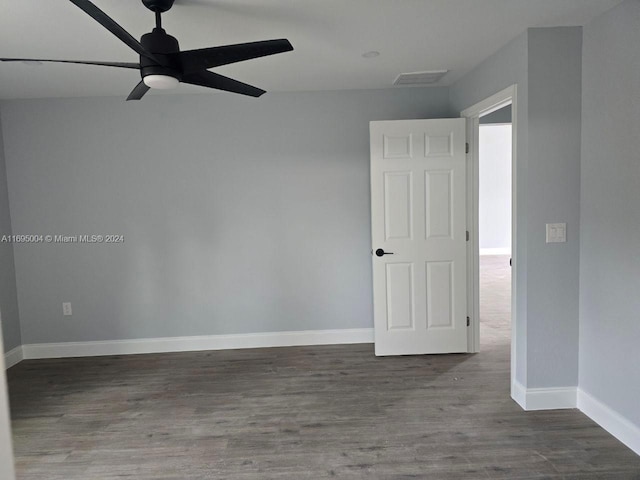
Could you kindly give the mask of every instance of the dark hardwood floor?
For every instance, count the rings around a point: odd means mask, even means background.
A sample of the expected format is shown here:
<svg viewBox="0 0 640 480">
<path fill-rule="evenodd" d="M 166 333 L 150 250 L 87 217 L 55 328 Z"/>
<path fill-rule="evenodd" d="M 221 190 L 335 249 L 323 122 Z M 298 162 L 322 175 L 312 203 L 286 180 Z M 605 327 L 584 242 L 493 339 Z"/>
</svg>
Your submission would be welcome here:
<svg viewBox="0 0 640 480">
<path fill-rule="evenodd" d="M 477 354 L 375 358 L 372 345 L 323 346 L 30 361 L 24 361 L 8 371 L 17 470 L 19 480 L 206 479 L 536 479 L 640 479 L 640 458 L 577 410 L 524 412 L 509 398 L 509 343 L 508 304 L 483 309 L 483 353 Z M 483 291 L 484 299 L 505 282 L 505 267 L 498 260 L 482 269 L 491 286 Z M 502 292 L 495 297 L 510 298 Z"/>
</svg>

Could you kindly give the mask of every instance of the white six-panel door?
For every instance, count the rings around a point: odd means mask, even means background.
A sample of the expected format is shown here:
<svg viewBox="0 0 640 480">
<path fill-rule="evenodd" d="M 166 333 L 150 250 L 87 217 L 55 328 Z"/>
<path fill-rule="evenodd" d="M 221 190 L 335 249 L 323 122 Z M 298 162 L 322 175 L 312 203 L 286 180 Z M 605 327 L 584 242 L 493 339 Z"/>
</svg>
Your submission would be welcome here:
<svg viewBox="0 0 640 480">
<path fill-rule="evenodd" d="M 467 352 L 466 233 L 466 178 L 465 119 L 437 119 L 370 122 L 371 155 L 372 250 L 375 340 L 375 355 L 395 355 Z"/>
</svg>

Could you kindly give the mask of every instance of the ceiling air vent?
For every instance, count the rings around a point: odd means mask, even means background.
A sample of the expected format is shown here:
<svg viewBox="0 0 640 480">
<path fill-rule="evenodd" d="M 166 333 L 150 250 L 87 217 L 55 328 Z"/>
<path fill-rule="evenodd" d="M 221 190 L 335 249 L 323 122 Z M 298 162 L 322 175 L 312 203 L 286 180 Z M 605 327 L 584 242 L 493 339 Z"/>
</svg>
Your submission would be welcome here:
<svg viewBox="0 0 640 480">
<path fill-rule="evenodd" d="M 448 72 L 450 70 L 433 70 L 435 71 L 430 71 L 407 73 L 403 73 L 398 76 L 393 83 L 393 85 L 430 85 L 438 83 Z"/>
</svg>

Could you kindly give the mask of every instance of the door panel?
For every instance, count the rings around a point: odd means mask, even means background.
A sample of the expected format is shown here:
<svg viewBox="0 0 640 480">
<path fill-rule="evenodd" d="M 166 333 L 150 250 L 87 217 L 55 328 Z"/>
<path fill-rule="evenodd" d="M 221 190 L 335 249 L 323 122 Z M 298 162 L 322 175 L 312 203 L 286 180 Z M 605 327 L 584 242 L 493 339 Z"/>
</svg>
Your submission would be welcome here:
<svg viewBox="0 0 640 480">
<path fill-rule="evenodd" d="M 414 329 L 414 313 L 415 309 L 414 300 L 414 282 L 413 265 L 409 263 L 404 263 L 400 264 L 386 264 L 387 310 L 387 327 L 389 330 L 406 329 Z"/>
<path fill-rule="evenodd" d="M 372 252 L 382 248 L 388 255 L 372 255 L 373 267 L 374 313 L 376 355 L 392 355 L 467 352 L 466 300 L 466 164 L 464 119 L 444 119 L 377 122 L 371 122 L 371 190 L 372 212 Z"/>
<path fill-rule="evenodd" d="M 453 156 L 454 151 L 453 148 L 453 135 L 433 135 L 425 134 L 425 156 L 430 157 Z"/>
<path fill-rule="evenodd" d="M 427 322 L 428 328 L 454 327 L 453 312 L 453 262 L 447 261 L 443 262 L 426 262 L 426 278 Z"/>
<path fill-rule="evenodd" d="M 386 172 L 384 175 L 384 201 L 385 237 L 387 240 L 394 239 L 410 239 L 412 235 L 412 177 L 411 172 Z"/>
<path fill-rule="evenodd" d="M 412 158 L 413 155 L 412 150 L 412 135 L 409 134 L 405 136 L 390 136 L 384 135 L 384 159 L 403 158 Z"/>
<path fill-rule="evenodd" d="M 425 173 L 425 200 L 426 222 L 426 238 L 429 239 L 439 237 L 451 238 L 452 227 L 453 179 L 452 170 L 442 171 L 427 170 Z"/>
</svg>

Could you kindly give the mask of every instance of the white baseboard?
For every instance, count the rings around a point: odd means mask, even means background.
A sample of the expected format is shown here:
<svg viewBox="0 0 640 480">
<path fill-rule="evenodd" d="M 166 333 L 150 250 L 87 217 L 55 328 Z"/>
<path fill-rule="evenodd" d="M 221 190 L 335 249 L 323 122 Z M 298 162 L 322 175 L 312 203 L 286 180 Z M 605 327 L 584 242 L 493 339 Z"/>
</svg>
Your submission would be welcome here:
<svg viewBox="0 0 640 480">
<path fill-rule="evenodd" d="M 577 387 L 527 388 L 517 381 L 512 384 L 511 396 L 524 410 L 530 411 L 539 410 L 564 409 L 577 408 Z"/>
<path fill-rule="evenodd" d="M 577 397 L 577 405 L 580 410 L 607 431 L 637 454 L 640 455 L 640 427 L 627 419 L 583 390 L 578 388 Z"/>
<path fill-rule="evenodd" d="M 569 409 L 577 407 L 577 387 L 557 387 L 555 388 L 537 388 L 527 389 L 526 410 L 539 410 L 562 409 Z"/>
<path fill-rule="evenodd" d="M 636 425 L 589 394 L 578 387 L 538 388 L 528 389 L 516 381 L 512 383 L 511 396 L 525 411 L 557 409 L 577 408 L 637 454 L 640 455 L 640 426 Z"/>
<path fill-rule="evenodd" d="M 24 359 L 63 358 L 74 357 L 176 352 L 252 348 L 339 344 L 373 343 L 374 336 L 372 327 L 363 329 L 349 329 L 257 333 L 202 336 L 157 338 L 123 340 L 30 344 L 22 345 L 22 354 Z"/>
<path fill-rule="evenodd" d="M 479 253 L 481 256 L 486 255 L 511 255 L 511 248 L 480 248 Z"/>
<path fill-rule="evenodd" d="M 22 346 L 18 346 L 7 352 L 4 355 L 5 368 L 7 369 L 15 365 L 24 359 Z"/>
<path fill-rule="evenodd" d="M 513 381 L 511 385 L 511 398 L 518 403 L 523 410 L 526 410 L 526 390 L 523 385 L 516 381 Z"/>
</svg>

